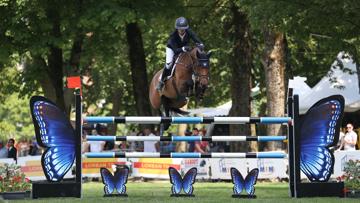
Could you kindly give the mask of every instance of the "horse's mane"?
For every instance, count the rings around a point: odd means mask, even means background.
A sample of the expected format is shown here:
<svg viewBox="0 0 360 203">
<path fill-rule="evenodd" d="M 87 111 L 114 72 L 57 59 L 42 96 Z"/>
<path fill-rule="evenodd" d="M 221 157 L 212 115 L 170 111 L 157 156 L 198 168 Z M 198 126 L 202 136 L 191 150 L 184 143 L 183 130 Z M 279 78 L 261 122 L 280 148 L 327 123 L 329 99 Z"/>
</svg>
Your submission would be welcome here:
<svg viewBox="0 0 360 203">
<path fill-rule="evenodd" d="M 195 47 L 189 52 L 185 52 L 180 54 L 179 57 L 178 61 L 181 62 L 182 62 L 187 58 L 185 57 L 190 57 L 190 59 L 191 59 L 193 63 L 197 60 L 198 60 L 197 52 L 198 53 L 201 55 L 206 54 L 205 52 L 201 50 L 197 47 Z"/>
</svg>

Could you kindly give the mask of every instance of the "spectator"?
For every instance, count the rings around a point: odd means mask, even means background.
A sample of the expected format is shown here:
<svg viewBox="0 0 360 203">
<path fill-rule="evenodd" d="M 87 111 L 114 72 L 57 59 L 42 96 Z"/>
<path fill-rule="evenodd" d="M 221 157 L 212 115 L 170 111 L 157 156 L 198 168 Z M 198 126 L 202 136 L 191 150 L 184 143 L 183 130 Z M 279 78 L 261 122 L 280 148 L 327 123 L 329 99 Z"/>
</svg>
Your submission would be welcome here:
<svg viewBox="0 0 360 203">
<path fill-rule="evenodd" d="M 188 129 L 186 129 L 184 133 L 186 137 L 187 136 L 191 136 L 192 134 L 192 132 Z"/>
<path fill-rule="evenodd" d="M 207 141 L 198 141 L 196 142 L 195 143 L 194 152 L 204 153 L 209 151 L 209 145 Z M 200 131 L 199 135 L 202 136 L 204 136 L 203 131 Z"/>
<path fill-rule="evenodd" d="M 143 152 L 144 150 L 144 142 L 138 141 L 135 142 L 136 146 L 135 150 L 138 152 Z M 140 132 L 137 133 L 137 136 L 144 136 L 144 133 L 140 131 Z"/>
<path fill-rule="evenodd" d="M 164 142 L 160 142 L 160 152 L 164 153 L 168 153 L 175 152 L 176 146 L 175 142 L 167 141 L 162 141 Z M 173 135 L 170 131 L 167 136 L 168 137 L 172 137 Z"/>
<path fill-rule="evenodd" d="M 164 153 L 170 153 L 175 151 L 176 145 L 175 146 L 174 142 L 171 142 L 165 141 L 161 147 L 161 152 Z"/>
<path fill-rule="evenodd" d="M 4 145 L 3 141 L 1 139 L 0 142 L 0 158 L 7 158 L 8 156 L 8 152 L 5 146 Z"/>
<path fill-rule="evenodd" d="M 35 136 L 33 137 L 32 138 L 29 149 L 29 155 L 32 156 L 38 155 L 40 154 L 39 151 L 39 146 L 36 140 L 36 137 Z"/>
<path fill-rule="evenodd" d="M 29 143 L 26 138 L 21 138 L 19 142 L 17 144 L 18 154 L 19 157 L 26 156 L 30 153 L 29 152 L 30 147 Z"/>
<path fill-rule="evenodd" d="M 105 142 L 103 141 L 87 141 L 87 144 L 88 142 L 90 148 L 90 152 L 100 152 L 104 151 Z M 98 135 L 97 135 L 97 131 L 96 130 L 92 130 L 92 135 L 94 135 L 100 136 Z"/>
<path fill-rule="evenodd" d="M 121 151 L 127 151 L 128 145 L 127 147 L 127 142 L 125 141 L 120 141 L 117 146 L 119 147 L 117 148 Z"/>
<path fill-rule="evenodd" d="M 341 144 L 339 148 L 340 150 L 343 147 L 345 151 L 354 151 L 356 150 L 355 146 L 356 146 L 357 139 L 357 135 L 353 130 L 354 128 L 352 124 L 350 123 L 349 122 L 346 126 L 346 133 L 343 138 Z"/>
<path fill-rule="evenodd" d="M 155 141 L 144 141 L 144 152 L 159 152 L 160 148 L 159 150 L 160 146 L 159 148 L 159 143 Z M 145 128 L 144 131 L 144 136 L 155 136 L 151 131 L 149 128 Z"/>
<path fill-rule="evenodd" d="M 99 124 L 96 125 L 96 130 L 99 135 L 104 136 L 102 135 L 107 135 L 107 127 L 103 125 Z M 113 150 L 115 147 L 115 142 L 113 141 L 106 141 L 104 146 L 104 150 L 106 151 Z"/>
<path fill-rule="evenodd" d="M 8 154 L 7 158 L 12 158 L 16 161 L 14 162 L 17 162 L 17 150 L 14 145 L 15 145 L 15 140 L 11 138 L 11 139 L 8 140 Z"/>
<path fill-rule="evenodd" d="M 87 131 L 83 130 L 82 139 L 82 153 L 89 152 L 90 150 L 90 146 L 88 142 L 87 141 L 87 133 L 88 135 Z"/>
<path fill-rule="evenodd" d="M 130 141 L 129 143 L 128 141 L 129 147 L 129 151 L 131 151 L 131 152 L 136 150 L 137 146 L 136 148 L 137 144 L 137 142 L 135 141 Z M 137 136 L 135 129 L 133 129 L 130 134 L 129 136 Z"/>
<path fill-rule="evenodd" d="M 190 142 L 188 146 L 190 146 L 188 148 L 188 152 L 194 152 L 195 150 L 195 142 Z M 193 128 L 192 132 L 192 136 L 199 136 L 199 130 L 197 128 Z"/>
</svg>

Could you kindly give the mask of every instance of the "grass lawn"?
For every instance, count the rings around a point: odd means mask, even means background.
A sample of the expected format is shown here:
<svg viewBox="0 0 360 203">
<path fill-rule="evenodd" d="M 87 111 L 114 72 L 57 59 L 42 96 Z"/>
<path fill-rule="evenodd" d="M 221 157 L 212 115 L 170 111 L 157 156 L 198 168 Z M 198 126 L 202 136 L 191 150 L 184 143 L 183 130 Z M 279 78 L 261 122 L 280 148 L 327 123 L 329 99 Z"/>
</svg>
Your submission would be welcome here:
<svg viewBox="0 0 360 203">
<path fill-rule="evenodd" d="M 130 202 L 139 203 L 146 202 L 144 203 L 179 202 L 183 203 L 190 202 L 215 202 L 229 203 L 234 202 L 274 202 L 278 203 L 283 202 L 322 202 L 326 203 L 337 202 L 359 202 L 359 199 L 331 198 L 313 198 L 291 199 L 288 195 L 288 185 L 285 183 L 257 183 L 255 193 L 258 197 L 255 199 L 236 199 L 231 197 L 232 193 L 232 183 L 195 183 L 194 188 L 194 193 L 195 197 L 191 198 L 187 197 L 170 197 L 170 192 L 171 184 L 167 182 L 129 182 L 127 185 L 127 192 L 130 197 L 111 197 L 103 198 L 103 184 L 99 182 L 91 182 L 83 184 L 83 199 L 73 198 L 57 198 L 17 201 L 10 201 L 13 202 L 79 202 L 92 202 L 96 203 L 115 202 L 113 201 L 132 203 Z"/>
</svg>

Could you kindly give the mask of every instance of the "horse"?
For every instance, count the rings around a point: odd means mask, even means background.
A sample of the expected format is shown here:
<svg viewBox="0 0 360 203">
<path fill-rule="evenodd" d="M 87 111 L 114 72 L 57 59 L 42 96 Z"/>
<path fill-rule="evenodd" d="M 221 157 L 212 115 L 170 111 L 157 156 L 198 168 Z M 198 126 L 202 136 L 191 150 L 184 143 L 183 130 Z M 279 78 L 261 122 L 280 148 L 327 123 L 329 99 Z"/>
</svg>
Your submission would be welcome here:
<svg viewBox="0 0 360 203">
<path fill-rule="evenodd" d="M 210 60 L 211 52 L 205 53 L 203 45 L 198 45 L 189 52 L 180 53 L 174 63 L 172 76 L 165 83 L 163 90 L 160 92 L 156 90 L 156 87 L 159 82 L 160 77 L 163 71 L 161 70 L 157 72 L 152 79 L 149 89 L 149 96 L 150 102 L 153 108 L 160 111 L 163 116 L 170 116 L 170 113 L 177 113 L 181 115 L 185 115 L 189 112 L 183 111 L 180 109 L 188 103 L 188 97 L 192 96 L 195 88 L 195 99 L 200 100 L 203 98 L 205 91 L 208 88 L 209 78 Z M 168 125 L 164 125 L 164 131 L 170 126 Z"/>
</svg>

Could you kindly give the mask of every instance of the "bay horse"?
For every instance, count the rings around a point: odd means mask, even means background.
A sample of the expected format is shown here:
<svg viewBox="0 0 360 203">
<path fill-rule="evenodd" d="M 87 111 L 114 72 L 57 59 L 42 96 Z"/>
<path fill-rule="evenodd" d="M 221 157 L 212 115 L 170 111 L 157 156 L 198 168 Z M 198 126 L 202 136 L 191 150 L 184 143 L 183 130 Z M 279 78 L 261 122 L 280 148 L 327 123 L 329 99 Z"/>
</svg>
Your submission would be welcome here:
<svg viewBox="0 0 360 203">
<path fill-rule="evenodd" d="M 188 99 L 187 98 L 192 95 L 195 87 L 195 96 L 197 100 L 202 99 L 208 86 L 209 80 L 210 58 L 211 52 L 205 53 L 203 45 L 198 45 L 189 52 L 180 53 L 174 63 L 172 76 L 166 81 L 163 90 L 160 92 L 156 90 L 156 87 L 159 82 L 160 77 L 163 71 L 161 70 L 157 72 L 152 79 L 149 89 L 149 97 L 152 107 L 157 110 L 161 110 L 162 116 L 170 116 L 170 113 L 177 113 L 183 115 L 188 113 L 179 109 L 188 103 Z M 164 131 L 170 126 L 168 125 L 164 125 Z"/>
</svg>

